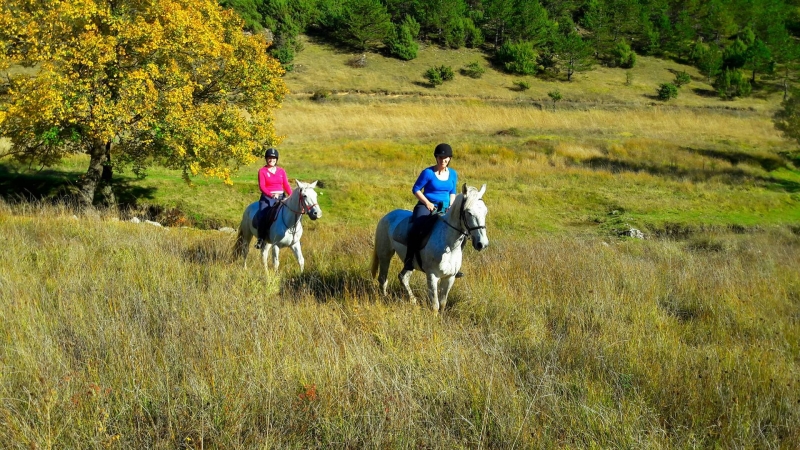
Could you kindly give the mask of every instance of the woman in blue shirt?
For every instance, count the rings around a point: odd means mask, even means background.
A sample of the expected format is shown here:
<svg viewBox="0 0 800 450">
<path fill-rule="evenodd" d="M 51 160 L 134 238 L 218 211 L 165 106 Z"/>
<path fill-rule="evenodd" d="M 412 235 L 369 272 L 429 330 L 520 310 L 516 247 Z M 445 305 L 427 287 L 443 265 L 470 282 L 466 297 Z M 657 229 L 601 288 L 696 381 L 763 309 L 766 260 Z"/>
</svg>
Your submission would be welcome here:
<svg viewBox="0 0 800 450">
<path fill-rule="evenodd" d="M 435 146 L 434 155 L 437 165 L 426 168 L 421 172 L 412 189 L 412 193 L 419 200 L 413 211 L 409 232 L 407 249 L 403 272 L 413 270 L 413 257 L 418 252 L 421 239 L 419 218 L 446 211 L 454 200 L 457 190 L 457 175 L 456 171 L 448 167 L 453 154 L 451 146 L 445 143 Z M 459 273 L 455 276 L 459 277 L 464 274 Z"/>
</svg>

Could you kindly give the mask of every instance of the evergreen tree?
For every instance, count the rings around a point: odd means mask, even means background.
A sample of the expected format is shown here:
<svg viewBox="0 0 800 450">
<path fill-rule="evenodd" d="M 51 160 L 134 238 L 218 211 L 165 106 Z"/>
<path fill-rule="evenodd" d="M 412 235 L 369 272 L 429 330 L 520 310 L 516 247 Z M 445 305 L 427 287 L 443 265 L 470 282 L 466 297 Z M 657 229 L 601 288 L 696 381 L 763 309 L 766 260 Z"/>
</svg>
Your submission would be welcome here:
<svg viewBox="0 0 800 450">
<path fill-rule="evenodd" d="M 575 32 L 571 32 L 565 34 L 559 33 L 554 44 L 559 64 L 567 75 L 567 81 L 571 81 L 572 75 L 576 72 L 582 72 L 590 69 L 592 65 L 592 55 L 593 51 L 589 44 L 583 40 L 579 34 Z"/>
<path fill-rule="evenodd" d="M 402 23 L 392 28 L 385 43 L 390 54 L 404 60 L 411 60 L 417 57 L 418 49 L 418 45 L 415 40 L 419 32 L 420 28 L 419 24 L 410 16 L 406 16 Z"/>
<path fill-rule="evenodd" d="M 390 31 L 392 26 L 389 15 L 382 3 L 378 0 L 348 0 L 344 7 L 341 27 L 339 31 L 342 40 L 360 50 L 367 50 L 384 41 Z"/>
</svg>

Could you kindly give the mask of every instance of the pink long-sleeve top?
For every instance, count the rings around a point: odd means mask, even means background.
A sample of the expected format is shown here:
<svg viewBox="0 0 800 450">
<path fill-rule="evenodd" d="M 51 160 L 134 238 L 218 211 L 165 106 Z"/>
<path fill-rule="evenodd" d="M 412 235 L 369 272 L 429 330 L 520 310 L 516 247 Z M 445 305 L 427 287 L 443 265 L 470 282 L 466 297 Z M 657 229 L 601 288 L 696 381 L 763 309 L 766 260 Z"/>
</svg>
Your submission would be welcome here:
<svg viewBox="0 0 800 450">
<path fill-rule="evenodd" d="M 258 171 L 258 179 L 261 192 L 268 196 L 272 196 L 274 193 L 285 192 L 287 196 L 292 194 L 292 190 L 288 181 L 288 177 L 283 168 L 276 166 L 276 170 L 275 173 L 271 173 L 266 165 Z"/>
</svg>

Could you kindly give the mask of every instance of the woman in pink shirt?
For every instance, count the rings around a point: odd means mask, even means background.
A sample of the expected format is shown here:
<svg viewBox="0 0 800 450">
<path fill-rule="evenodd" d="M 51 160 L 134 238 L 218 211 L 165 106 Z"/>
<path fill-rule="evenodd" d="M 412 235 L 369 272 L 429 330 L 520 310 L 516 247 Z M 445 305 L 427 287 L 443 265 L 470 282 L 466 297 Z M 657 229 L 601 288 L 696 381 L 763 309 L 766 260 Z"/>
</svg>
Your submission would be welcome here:
<svg viewBox="0 0 800 450">
<path fill-rule="evenodd" d="M 257 248 L 261 248 L 269 232 L 269 225 L 266 220 L 263 220 L 263 211 L 274 206 L 283 198 L 292 194 L 292 190 L 288 181 L 288 177 L 283 168 L 277 166 L 279 155 L 278 151 L 274 148 L 268 148 L 265 153 L 266 165 L 259 170 L 258 175 L 259 188 L 262 194 L 259 203 L 259 214 L 262 214 L 262 220 L 259 220 Z"/>
</svg>

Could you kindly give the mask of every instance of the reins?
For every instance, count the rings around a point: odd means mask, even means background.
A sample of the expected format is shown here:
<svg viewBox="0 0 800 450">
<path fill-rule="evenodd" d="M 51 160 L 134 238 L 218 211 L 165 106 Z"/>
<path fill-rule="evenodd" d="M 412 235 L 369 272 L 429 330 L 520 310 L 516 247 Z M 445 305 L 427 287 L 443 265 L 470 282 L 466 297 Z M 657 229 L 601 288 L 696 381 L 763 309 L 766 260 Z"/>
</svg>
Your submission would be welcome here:
<svg viewBox="0 0 800 450">
<path fill-rule="evenodd" d="M 462 202 L 459 209 L 459 225 L 463 225 L 464 229 L 458 228 L 452 225 L 446 220 L 442 220 L 447 226 L 457 231 L 460 235 L 459 239 L 466 237 L 470 237 L 470 232 L 481 229 L 486 229 L 486 225 L 471 227 L 466 223 L 466 196 L 462 197 Z M 438 215 L 439 219 L 443 219 L 443 215 Z"/>
<path fill-rule="evenodd" d="M 289 206 L 288 202 L 291 196 L 281 200 L 278 202 L 284 207 L 285 207 L 292 212 L 297 216 L 295 223 L 291 227 L 287 224 L 282 216 L 282 221 L 287 230 L 292 229 L 292 230 L 296 229 L 297 225 L 300 221 L 303 215 L 309 213 L 315 207 L 319 205 L 316 203 L 310 206 L 306 202 L 306 197 L 303 195 L 302 190 L 304 188 L 299 188 L 299 202 L 301 207 L 300 211 L 296 211 L 291 207 Z"/>
</svg>

